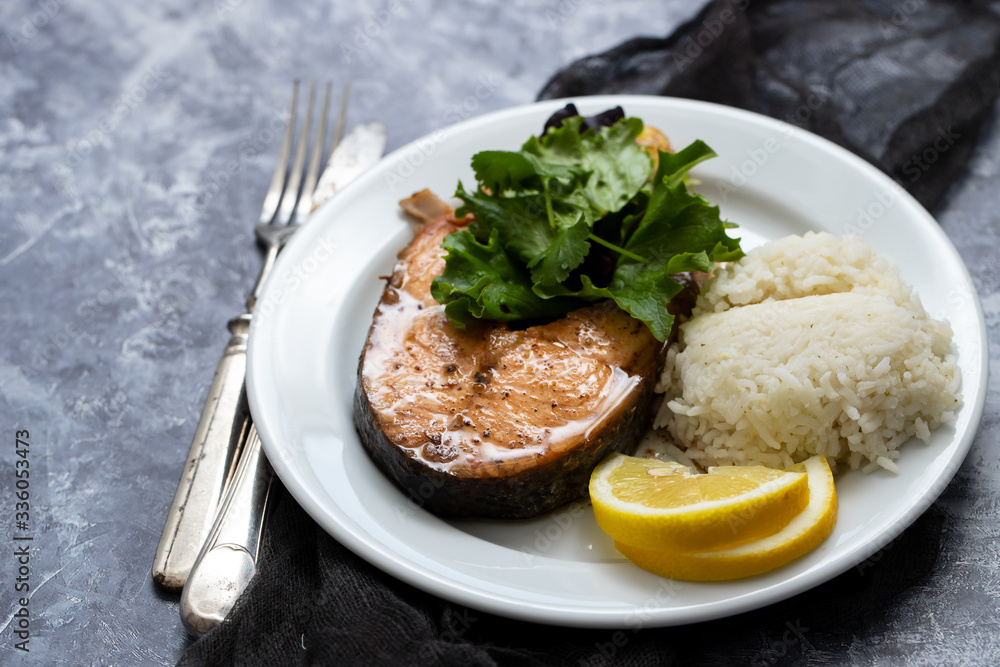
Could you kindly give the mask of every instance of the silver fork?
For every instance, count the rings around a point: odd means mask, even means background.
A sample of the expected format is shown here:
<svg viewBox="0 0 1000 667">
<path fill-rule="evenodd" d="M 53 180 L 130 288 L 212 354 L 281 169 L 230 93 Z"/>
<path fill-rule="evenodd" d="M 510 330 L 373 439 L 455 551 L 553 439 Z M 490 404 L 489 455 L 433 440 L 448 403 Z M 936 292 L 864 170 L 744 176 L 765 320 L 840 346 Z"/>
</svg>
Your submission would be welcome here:
<svg viewBox="0 0 1000 667">
<path fill-rule="evenodd" d="M 252 419 L 248 419 L 247 437 L 238 464 L 210 533 L 190 572 L 180 600 L 181 619 L 190 633 L 200 635 L 214 627 L 226 617 L 255 574 L 274 474 L 262 450 L 262 445 Z M 316 204 L 328 199 L 379 160 L 385 145 L 385 127 L 379 122 L 360 124 L 340 142 L 342 120 L 338 125 L 337 136 L 325 169 L 317 182 L 316 156 L 322 152 L 322 141 L 318 139 L 302 191 L 294 205 L 286 209 L 284 202 L 278 209 L 278 216 L 294 207 L 293 223 L 304 222 Z M 292 175 L 300 173 L 304 162 L 302 141 L 292 169 Z M 290 182 L 285 184 L 286 194 L 296 192 L 294 178 L 290 175 Z"/>
<path fill-rule="evenodd" d="M 310 155 L 304 182 L 301 181 L 306 157 L 306 145 L 310 129 L 315 83 L 311 84 L 308 97 L 306 118 L 299 139 L 294 161 L 291 165 L 286 183 L 286 167 L 291 149 L 299 85 L 297 80 L 294 84 L 290 113 L 291 121 L 287 127 L 278 162 L 263 203 L 261 215 L 254 229 L 255 235 L 266 251 L 263 265 L 257 281 L 247 301 L 248 312 L 252 312 L 279 251 L 298 227 L 310 214 L 321 165 L 328 163 L 323 154 L 330 97 L 331 84 L 327 84 L 323 105 L 320 115 L 320 123 Z M 336 148 L 342 137 L 350 85 L 345 85 L 341 106 L 334 132 L 330 153 Z M 285 193 L 298 193 L 301 183 L 301 192 L 297 198 L 281 195 Z"/>
<path fill-rule="evenodd" d="M 245 442 L 256 442 L 247 406 L 244 386 L 246 375 L 246 347 L 252 313 L 280 250 L 310 213 L 321 165 L 326 164 L 324 149 L 332 84 L 328 83 L 303 182 L 315 92 L 315 81 L 310 85 L 306 113 L 293 160 L 289 162 L 295 133 L 299 88 L 298 80 L 293 86 L 289 117 L 278 161 L 263 203 L 261 214 L 254 229 L 256 237 L 266 250 L 263 266 L 246 303 L 246 312 L 228 322 L 232 336 L 218 365 L 156 552 L 152 569 L 154 581 L 163 588 L 176 592 L 183 588 L 210 533 L 226 493 L 235 476 Z M 330 153 L 335 149 L 342 135 L 349 89 L 345 86 Z"/>
</svg>

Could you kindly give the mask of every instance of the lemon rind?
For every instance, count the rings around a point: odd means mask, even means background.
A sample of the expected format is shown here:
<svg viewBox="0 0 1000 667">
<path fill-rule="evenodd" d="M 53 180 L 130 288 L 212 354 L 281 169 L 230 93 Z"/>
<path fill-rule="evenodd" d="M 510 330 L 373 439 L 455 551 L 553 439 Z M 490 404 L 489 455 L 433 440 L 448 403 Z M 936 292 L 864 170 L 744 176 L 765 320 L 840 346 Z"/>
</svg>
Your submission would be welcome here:
<svg viewBox="0 0 1000 667">
<path fill-rule="evenodd" d="M 832 532 L 836 522 L 838 504 L 833 477 L 825 457 L 816 455 L 804 463 L 808 473 L 811 501 L 805 510 L 791 520 L 785 528 L 773 535 L 725 550 L 701 552 L 675 552 L 642 548 L 616 542 L 616 547 L 639 567 L 664 577 L 692 581 L 715 581 L 739 579 L 762 574 L 783 566 L 815 550 Z"/>
<path fill-rule="evenodd" d="M 628 457 L 619 453 L 603 462 L 594 473 L 591 482 L 591 495 L 595 517 L 599 526 L 617 541 L 642 549 L 684 551 L 691 552 L 726 549 L 761 539 L 780 531 L 809 504 L 807 473 L 792 473 L 760 485 L 753 491 L 719 501 L 709 501 L 675 509 L 649 508 L 617 499 L 611 492 L 612 486 L 606 477 Z"/>
</svg>

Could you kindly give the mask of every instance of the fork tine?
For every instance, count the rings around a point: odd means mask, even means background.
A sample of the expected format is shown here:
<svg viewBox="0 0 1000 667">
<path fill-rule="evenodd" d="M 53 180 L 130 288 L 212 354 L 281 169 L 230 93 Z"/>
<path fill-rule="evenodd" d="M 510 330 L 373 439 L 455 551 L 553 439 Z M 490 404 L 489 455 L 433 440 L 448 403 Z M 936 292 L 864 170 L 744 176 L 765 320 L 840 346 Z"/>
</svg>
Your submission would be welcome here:
<svg viewBox="0 0 1000 667">
<path fill-rule="evenodd" d="M 299 86 L 298 79 L 293 84 L 293 91 L 288 121 L 279 157 L 269 186 L 267 190 L 258 223 L 264 224 L 269 223 L 273 218 L 277 210 L 283 189 L 287 166 L 293 140 L 297 109 L 297 102 Z"/>
<path fill-rule="evenodd" d="M 310 152 L 309 166 L 303 184 L 301 196 L 295 212 L 295 220 L 297 224 L 304 222 L 312 212 L 314 191 L 318 180 L 321 163 L 323 157 L 332 84 L 328 82 L 326 88 L 323 104 L 319 119 L 319 123 Z"/>
<path fill-rule="evenodd" d="M 306 158 L 306 152 L 311 123 L 315 90 L 315 80 L 310 85 L 305 117 L 297 146 L 295 158 L 285 186 L 285 195 L 282 199 L 278 212 L 277 220 L 278 224 L 286 224 L 291 221 L 297 201 Z"/>
<path fill-rule="evenodd" d="M 333 141 L 330 148 L 330 153 L 327 157 L 328 162 L 333 152 L 337 147 L 342 139 L 350 89 L 350 82 L 347 82 L 344 86 L 339 114 L 334 133 Z"/>
</svg>

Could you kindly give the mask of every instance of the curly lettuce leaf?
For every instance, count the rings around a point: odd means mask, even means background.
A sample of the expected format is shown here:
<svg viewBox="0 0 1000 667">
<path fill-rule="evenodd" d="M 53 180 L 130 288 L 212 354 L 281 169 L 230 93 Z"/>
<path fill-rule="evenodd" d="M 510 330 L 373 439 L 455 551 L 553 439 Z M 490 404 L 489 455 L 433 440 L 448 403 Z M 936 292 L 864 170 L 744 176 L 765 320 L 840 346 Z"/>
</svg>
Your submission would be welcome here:
<svg viewBox="0 0 1000 667">
<path fill-rule="evenodd" d="M 635 141 L 643 128 L 643 122 L 636 118 L 627 118 L 597 132 L 590 128 L 581 133 L 582 117 L 567 119 L 562 127 L 547 133 L 542 138 L 532 137 L 522 146 L 522 154 L 537 156 L 541 163 L 574 171 L 581 169 L 588 175 L 583 185 L 563 194 L 562 198 L 579 206 L 585 217 L 591 223 L 624 207 L 647 181 L 651 171 L 651 162 L 648 155 Z"/>
<path fill-rule="evenodd" d="M 545 299 L 574 297 L 591 301 L 608 298 L 613 299 L 618 306 L 635 318 L 643 321 L 658 340 L 665 341 L 669 337 L 675 317 L 667 311 L 670 300 L 682 290 L 683 286 L 672 278 L 672 274 L 691 271 L 711 271 L 713 263 L 704 252 L 677 254 L 669 260 L 659 260 L 643 264 L 635 263 L 623 264 L 617 268 L 609 284 L 605 287 L 596 287 L 586 275 L 581 277 L 582 287 L 574 291 L 563 285 L 551 287 L 535 286 L 534 291 Z"/>
<path fill-rule="evenodd" d="M 712 261 L 732 261 L 742 256 L 738 239 L 731 239 L 725 231 L 732 226 L 721 219 L 718 207 L 710 205 L 703 197 L 688 190 L 682 179 L 691 167 L 716 154 L 702 141 L 697 141 L 676 154 L 659 151 L 659 167 L 654 179 L 646 212 L 623 248 L 635 254 L 652 259 L 668 259 L 678 253 L 706 252 Z"/>
<path fill-rule="evenodd" d="M 531 137 L 518 152 L 484 151 L 473 156 L 472 163 L 479 187 L 471 193 L 459 182 L 455 196 L 464 201 L 457 214 L 474 213 L 472 230 L 481 242 L 495 230 L 499 231 L 501 244 L 529 269 L 533 283 L 551 285 L 565 281 L 573 271 L 583 263 L 590 250 L 588 238 L 596 221 L 626 206 L 648 180 L 652 168 L 649 156 L 634 142 L 643 127 L 639 119 L 627 119 L 596 132 L 592 129 L 580 132 L 582 118 L 576 117 L 541 137 Z"/>
<path fill-rule="evenodd" d="M 530 279 L 515 261 L 511 259 L 500 244 L 498 231 L 494 230 L 485 244 L 479 242 L 469 230 L 461 230 L 448 234 L 441 246 L 447 251 L 445 270 L 431 282 L 431 294 L 440 303 L 446 304 L 445 312 L 457 327 L 464 328 L 466 316 L 503 321 L 550 316 L 554 310 L 564 313 L 574 309 L 574 301 L 567 299 L 545 299 L 534 293 Z"/>
<path fill-rule="evenodd" d="M 470 227 L 476 238 L 483 242 L 494 232 L 498 233 L 503 247 L 525 266 L 535 266 L 560 245 L 560 231 L 576 227 L 582 218 L 578 210 L 558 202 L 547 212 L 544 198 L 536 194 L 521 194 L 502 197 L 491 196 L 480 191 L 467 192 L 460 182 L 455 194 L 466 203 L 458 212 L 462 215 L 471 210 L 475 213 L 475 220 Z M 581 254 L 571 268 L 575 268 L 584 259 Z"/>
<path fill-rule="evenodd" d="M 656 339 L 667 340 L 674 321 L 667 304 L 683 288 L 670 274 L 696 270 L 710 271 L 716 261 L 730 261 L 742 256 L 738 240 L 725 234 L 733 225 L 721 219 L 719 209 L 686 188 L 685 178 L 691 168 L 716 154 L 700 140 L 676 153 L 660 152 L 655 175 L 649 155 L 635 142 L 643 127 L 641 120 L 629 117 L 596 132 L 592 129 L 581 130 L 583 119 L 576 116 L 540 137 L 531 137 L 519 151 L 483 151 L 471 160 L 478 186 L 470 192 L 459 182 L 455 195 L 464 201 L 457 214 L 475 214 L 469 229 L 450 234 L 444 241 L 446 269 L 432 282 L 432 293 L 458 327 L 469 317 L 509 321 L 559 316 L 597 300 L 610 299 L 649 327 Z"/>
</svg>

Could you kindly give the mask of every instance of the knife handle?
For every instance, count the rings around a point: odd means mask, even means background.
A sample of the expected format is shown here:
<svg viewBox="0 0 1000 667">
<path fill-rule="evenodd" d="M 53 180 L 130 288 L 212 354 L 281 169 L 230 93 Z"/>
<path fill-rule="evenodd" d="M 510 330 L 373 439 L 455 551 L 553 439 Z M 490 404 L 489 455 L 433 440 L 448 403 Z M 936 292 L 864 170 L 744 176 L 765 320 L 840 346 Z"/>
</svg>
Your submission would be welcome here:
<svg viewBox="0 0 1000 667">
<path fill-rule="evenodd" d="M 273 477 L 273 473 L 262 451 L 260 440 L 255 427 L 250 425 L 247 441 L 234 478 L 208 539 L 193 568 L 182 593 L 180 604 L 181 618 L 189 633 L 199 636 L 209 631 L 225 618 L 256 572 L 260 543 L 265 517 L 265 511 Z"/>
<path fill-rule="evenodd" d="M 249 415 L 244 386 L 246 371 L 246 347 L 251 315 L 245 314 L 229 320 L 228 326 L 232 335 L 216 370 L 154 558 L 152 573 L 154 581 L 165 590 L 178 591 L 182 589 L 209 532 L 228 486 L 233 477 L 241 446 L 250 427 Z"/>
</svg>

